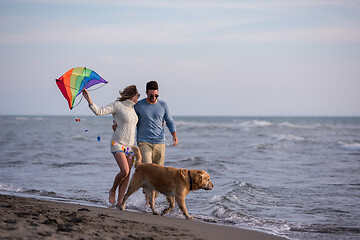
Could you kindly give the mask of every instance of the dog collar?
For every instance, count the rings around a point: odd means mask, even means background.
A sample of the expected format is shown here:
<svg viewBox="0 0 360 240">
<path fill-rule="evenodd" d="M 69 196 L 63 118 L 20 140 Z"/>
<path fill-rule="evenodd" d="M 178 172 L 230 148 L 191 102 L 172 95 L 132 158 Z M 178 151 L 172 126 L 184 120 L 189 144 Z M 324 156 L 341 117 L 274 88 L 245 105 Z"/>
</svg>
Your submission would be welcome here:
<svg viewBox="0 0 360 240">
<path fill-rule="evenodd" d="M 194 190 L 192 188 L 192 180 L 190 174 L 190 170 L 188 170 L 189 179 L 190 185 L 190 190 Z"/>
</svg>

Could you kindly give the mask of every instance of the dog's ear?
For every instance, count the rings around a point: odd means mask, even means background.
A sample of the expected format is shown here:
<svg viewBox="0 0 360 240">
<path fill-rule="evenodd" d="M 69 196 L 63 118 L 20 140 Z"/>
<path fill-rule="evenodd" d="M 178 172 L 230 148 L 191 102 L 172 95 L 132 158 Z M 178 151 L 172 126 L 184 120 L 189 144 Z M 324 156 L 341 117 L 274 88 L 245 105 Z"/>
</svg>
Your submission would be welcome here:
<svg viewBox="0 0 360 240">
<path fill-rule="evenodd" d="M 184 169 L 180 169 L 180 175 L 182 176 L 184 180 L 188 178 L 188 170 Z"/>
<path fill-rule="evenodd" d="M 203 175 L 201 173 L 197 172 L 195 178 L 195 180 L 194 181 L 197 186 L 201 186 L 203 183 Z"/>
</svg>

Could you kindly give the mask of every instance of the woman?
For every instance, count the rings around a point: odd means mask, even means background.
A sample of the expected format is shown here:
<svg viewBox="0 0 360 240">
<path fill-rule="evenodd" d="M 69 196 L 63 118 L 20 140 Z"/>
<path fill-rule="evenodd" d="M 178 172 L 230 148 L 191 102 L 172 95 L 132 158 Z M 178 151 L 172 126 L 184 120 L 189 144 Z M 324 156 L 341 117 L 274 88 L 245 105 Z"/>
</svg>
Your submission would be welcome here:
<svg viewBox="0 0 360 240">
<path fill-rule="evenodd" d="M 117 204 L 120 205 L 126 190 L 129 181 L 131 168 L 133 163 L 133 159 L 134 155 L 130 148 L 135 145 L 135 131 L 138 120 L 134 107 L 140 95 L 137 90 L 135 85 L 132 85 L 125 88 L 122 92 L 119 91 L 121 97 L 116 100 L 115 102 L 104 107 L 100 108 L 93 102 L 87 90 L 83 88 L 83 96 L 88 101 L 90 109 L 94 112 L 95 115 L 102 115 L 113 114 L 114 122 L 118 126 L 114 132 L 111 139 L 110 146 L 111 151 L 121 171 L 116 176 L 112 187 L 109 192 L 109 201 L 111 204 L 115 204 L 116 189 L 119 187 Z"/>
</svg>

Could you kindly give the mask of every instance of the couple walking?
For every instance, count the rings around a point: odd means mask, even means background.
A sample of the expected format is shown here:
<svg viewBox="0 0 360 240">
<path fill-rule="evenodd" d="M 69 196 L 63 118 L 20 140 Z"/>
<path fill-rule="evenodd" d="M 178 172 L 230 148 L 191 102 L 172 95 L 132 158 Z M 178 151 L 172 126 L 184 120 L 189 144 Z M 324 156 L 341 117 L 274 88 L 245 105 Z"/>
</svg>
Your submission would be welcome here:
<svg viewBox="0 0 360 240">
<path fill-rule="evenodd" d="M 175 147 L 178 143 L 175 124 L 167 105 L 164 101 L 158 99 L 159 95 L 158 85 L 156 81 L 151 81 L 146 84 L 146 98 L 139 101 L 140 96 L 135 85 L 128 86 L 123 91 L 119 91 L 120 97 L 114 102 L 104 107 L 98 107 L 92 100 L 86 89 L 83 90 L 84 98 L 88 101 L 90 109 L 97 115 L 105 115 L 112 114 L 114 119 L 113 132 L 110 144 L 111 151 L 120 169 L 119 173 L 115 177 L 112 187 L 109 192 L 109 202 L 115 205 L 116 191 L 118 187 L 118 194 L 117 205 L 121 205 L 130 177 L 130 173 L 133 163 L 134 154 L 130 147 L 135 146 L 135 135 L 142 157 L 144 163 L 154 163 L 164 165 L 165 155 L 165 142 L 164 121 L 172 135 L 173 144 Z"/>
</svg>

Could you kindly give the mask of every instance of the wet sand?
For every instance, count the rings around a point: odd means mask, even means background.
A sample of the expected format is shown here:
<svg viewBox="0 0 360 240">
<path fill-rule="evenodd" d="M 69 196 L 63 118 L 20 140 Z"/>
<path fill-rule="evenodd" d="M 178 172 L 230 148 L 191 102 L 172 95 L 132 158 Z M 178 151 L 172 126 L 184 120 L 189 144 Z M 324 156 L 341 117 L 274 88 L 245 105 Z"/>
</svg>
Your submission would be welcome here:
<svg viewBox="0 0 360 240">
<path fill-rule="evenodd" d="M 48 201 L 4 195 L 0 195 L 0 239 L 150 239 L 212 239 L 273 240 L 280 240 L 285 238 L 258 231 L 218 225 L 191 220 L 161 216 L 155 216 L 150 213 L 142 213 L 126 211 L 122 211 L 110 208 L 103 208 L 58 202 Z"/>
</svg>

